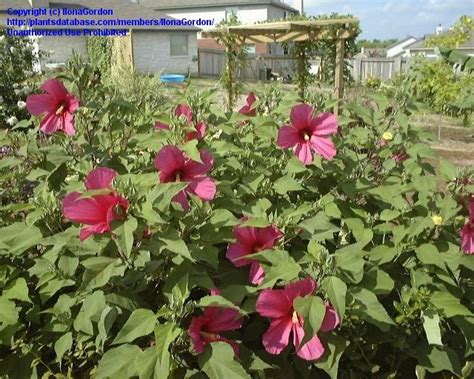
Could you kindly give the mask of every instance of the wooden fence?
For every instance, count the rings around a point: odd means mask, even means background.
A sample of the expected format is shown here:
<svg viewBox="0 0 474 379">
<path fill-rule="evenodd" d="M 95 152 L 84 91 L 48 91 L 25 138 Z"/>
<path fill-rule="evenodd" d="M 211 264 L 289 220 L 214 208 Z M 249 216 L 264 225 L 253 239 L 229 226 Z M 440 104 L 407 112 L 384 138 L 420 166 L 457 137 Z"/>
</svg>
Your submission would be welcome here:
<svg viewBox="0 0 474 379">
<path fill-rule="evenodd" d="M 397 58 L 359 58 L 350 60 L 352 77 L 357 82 L 364 82 L 371 77 L 375 77 L 383 81 L 387 81 L 406 71 L 408 65 L 408 61 L 399 57 Z"/>
<path fill-rule="evenodd" d="M 288 56 L 270 55 L 262 55 L 248 54 L 247 61 L 243 69 L 236 73 L 238 78 L 245 80 L 257 80 L 261 79 L 261 70 L 270 69 L 272 72 L 277 73 L 282 77 L 288 74 L 293 75 L 295 64 L 295 60 Z M 199 76 L 206 77 L 218 77 L 220 76 L 225 64 L 225 55 L 223 51 L 211 49 L 202 49 L 201 47 L 198 51 L 199 71 Z"/>
<path fill-rule="evenodd" d="M 401 73 L 405 72 L 407 67 L 407 60 L 400 58 L 359 58 L 347 60 L 350 64 L 352 77 L 357 82 L 363 82 L 372 77 L 376 77 L 383 81 L 389 80 Z M 294 70 L 296 63 L 294 59 L 288 56 L 276 55 L 262 55 L 248 54 L 247 61 L 244 67 L 240 72 L 236 73 L 238 78 L 245 80 L 257 80 L 261 79 L 261 75 L 260 71 L 267 68 L 281 76 L 289 75 L 294 76 Z M 206 77 L 219 77 L 225 65 L 225 56 L 224 52 L 220 50 L 199 48 L 198 52 L 199 68 L 199 76 Z M 317 73 L 319 66 L 319 59 L 315 59 L 313 63 L 313 73 Z"/>
</svg>

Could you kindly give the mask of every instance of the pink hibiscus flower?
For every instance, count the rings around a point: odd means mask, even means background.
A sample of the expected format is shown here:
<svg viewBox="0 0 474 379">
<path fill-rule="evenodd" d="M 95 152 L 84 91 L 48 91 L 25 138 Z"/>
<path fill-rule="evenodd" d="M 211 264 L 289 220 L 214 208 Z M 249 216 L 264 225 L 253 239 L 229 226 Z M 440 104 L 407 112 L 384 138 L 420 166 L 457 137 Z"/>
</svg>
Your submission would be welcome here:
<svg viewBox="0 0 474 379">
<path fill-rule="evenodd" d="M 309 296 L 316 290 L 316 284 L 314 280 L 310 278 L 306 278 L 287 285 L 282 289 L 267 289 L 262 291 L 259 296 L 256 303 L 256 310 L 262 316 L 270 318 L 271 320 L 269 329 L 264 333 L 262 341 L 267 352 L 271 354 L 280 354 L 287 346 L 289 342 L 290 333 L 293 333 L 293 344 L 299 357 L 306 360 L 314 360 L 320 358 L 323 354 L 325 349 L 317 335 L 313 336 L 306 344 L 300 346 L 304 336 L 304 320 L 295 310 L 293 306 L 293 302 L 296 298 Z M 326 304 L 326 312 L 320 330 L 322 332 L 328 332 L 336 328 L 339 324 L 340 320 L 335 310 L 328 304 Z"/>
<path fill-rule="evenodd" d="M 300 161 L 305 165 L 310 164 L 313 160 L 312 150 L 323 157 L 330 160 L 336 155 L 336 149 L 330 137 L 337 132 L 338 126 L 336 118 L 332 113 L 324 113 L 314 116 L 314 108 L 306 104 L 298 104 L 292 107 L 290 115 L 290 125 L 285 125 L 279 129 L 277 141 L 278 146 L 284 149 L 291 148 Z"/>
<path fill-rule="evenodd" d="M 175 116 L 179 117 L 184 116 L 186 122 L 186 126 L 191 126 L 193 123 L 193 114 L 192 110 L 188 105 L 184 104 L 179 104 L 175 109 Z M 193 125 L 196 131 L 191 131 L 186 134 L 185 141 L 189 141 L 195 139 L 199 140 L 203 139 L 205 134 L 206 128 L 206 124 L 203 122 L 199 122 Z M 155 124 L 155 128 L 160 129 L 169 129 L 171 125 L 157 121 Z"/>
<path fill-rule="evenodd" d="M 67 195 L 63 200 L 62 205 L 63 213 L 66 219 L 77 222 L 81 224 L 90 225 L 81 229 L 80 234 L 80 240 L 82 241 L 94 234 L 102 234 L 111 231 L 111 223 L 116 220 L 124 219 L 126 211 L 129 205 L 128 201 L 123 197 L 115 192 L 112 187 L 112 183 L 117 174 L 114 170 L 106 168 L 99 167 L 90 172 L 85 179 L 85 186 L 88 191 L 106 189 L 105 194 L 99 194 L 85 198 L 81 198 L 81 193 L 77 192 L 73 192 Z"/>
<path fill-rule="evenodd" d="M 238 311 L 234 309 L 221 307 L 210 306 L 205 308 L 203 315 L 193 317 L 188 329 L 188 334 L 197 353 L 202 353 L 206 345 L 213 342 L 225 342 L 231 345 L 236 355 L 239 354 L 238 344 L 236 342 L 223 337 L 219 334 L 220 332 L 236 330 L 241 328 L 243 320 Z M 216 289 L 211 290 L 211 295 L 220 295 L 220 291 Z"/>
<path fill-rule="evenodd" d="M 474 254 L 474 202 L 471 197 L 471 201 L 468 206 L 469 216 L 469 220 L 464 226 L 461 232 L 461 246 L 463 250 L 466 254 Z"/>
<path fill-rule="evenodd" d="M 155 159 L 155 167 L 160 172 L 159 179 L 161 183 L 178 182 L 189 182 L 188 186 L 174 197 L 172 201 L 180 203 L 185 211 L 190 210 L 189 202 L 187 197 L 187 193 L 193 194 L 205 201 L 211 200 L 215 197 L 216 191 L 216 185 L 213 179 L 205 175 L 212 169 L 213 163 L 213 158 L 211 154 L 204 150 L 200 151 L 201 162 L 195 161 L 188 157 L 176 146 L 169 145 L 162 148 L 158 153 Z"/>
<path fill-rule="evenodd" d="M 249 279 L 251 283 L 257 285 L 261 284 L 265 276 L 264 270 L 257 261 L 243 257 L 254 253 L 273 248 L 277 242 L 283 235 L 281 231 L 276 226 L 272 225 L 264 228 L 246 227 L 235 227 L 233 232 L 237 242 L 229 245 L 227 250 L 226 257 L 237 267 L 241 267 L 250 265 Z M 245 221 L 246 217 L 242 220 Z"/>
<path fill-rule="evenodd" d="M 44 115 L 40 125 L 40 130 L 47 134 L 51 134 L 57 131 L 62 131 L 68 135 L 75 135 L 74 122 L 74 118 L 73 114 L 79 106 L 79 102 L 76 96 L 68 92 L 63 83 L 57 79 L 49 79 L 40 88 L 47 93 L 41 94 L 29 95 L 26 101 L 26 106 L 29 112 L 33 115 Z"/>
<path fill-rule="evenodd" d="M 252 92 L 250 92 L 247 97 L 246 100 L 246 104 L 242 107 L 240 108 L 239 113 L 240 113 L 247 116 L 252 117 L 256 116 L 256 109 L 252 107 L 256 100 L 255 94 Z"/>
</svg>

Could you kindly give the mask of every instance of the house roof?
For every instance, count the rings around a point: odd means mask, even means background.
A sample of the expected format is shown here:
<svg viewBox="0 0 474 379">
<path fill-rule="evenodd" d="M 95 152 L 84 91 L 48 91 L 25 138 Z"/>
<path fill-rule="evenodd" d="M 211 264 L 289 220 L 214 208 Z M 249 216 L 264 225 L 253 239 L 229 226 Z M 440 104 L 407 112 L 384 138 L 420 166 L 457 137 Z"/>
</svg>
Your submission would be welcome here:
<svg viewBox="0 0 474 379">
<path fill-rule="evenodd" d="M 53 0 L 48 3 L 51 8 L 109 8 L 113 9 L 113 16 L 72 16 L 70 17 L 79 20 L 103 20 L 104 18 L 115 19 L 133 20 L 138 19 L 155 20 L 166 19 L 173 20 L 175 19 L 161 12 L 153 11 L 146 7 L 135 4 L 131 4 L 129 0 Z M 198 31 L 202 29 L 194 26 L 177 26 L 155 25 L 151 26 L 147 25 L 136 25 L 132 26 L 108 26 L 109 29 L 155 30 Z M 32 8 L 27 0 L 7 0 L 4 2 L 0 3 L 0 10 L 10 8 L 23 9 Z M 49 25 L 42 27 L 38 26 L 37 29 L 82 29 L 85 27 L 79 26 L 57 26 Z M 46 21 L 51 19 L 50 15 L 35 17 L 36 20 Z M 101 29 L 101 26 L 92 26 L 87 29 Z"/>
<path fill-rule="evenodd" d="M 416 38 L 412 36 L 407 36 L 406 38 L 400 41 L 398 41 L 392 44 L 385 48 L 387 50 L 388 50 L 404 43 L 410 40 L 411 39 L 415 39 L 416 41 Z"/>
<path fill-rule="evenodd" d="M 435 34 L 428 34 L 423 37 L 417 41 L 407 47 L 408 50 L 416 50 L 414 51 L 423 50 L 434 50 L 434 47 L 427 47 L 425 46 L 426 40 L 430 38 L 431 37 L 435 36 Z M 470 36 L 466 41 L 458 46 L 457 49 L 463 50 L 464 49 L 474 49 L 474 31 L 471 31 Z"/>
<path fill-rule="evenodd" d="M 260 0 L 262 1 L 254 0 L 168 0 L 164 1 L 158 0 L 140 0 L 140 4 L 154 9 L 161 10 L 196 8 L 209 7 L 235 7 L 245 5 L 271 5 L 291 11 L 297 12 L 297 10 L 280 0 Z"/>
</svg>

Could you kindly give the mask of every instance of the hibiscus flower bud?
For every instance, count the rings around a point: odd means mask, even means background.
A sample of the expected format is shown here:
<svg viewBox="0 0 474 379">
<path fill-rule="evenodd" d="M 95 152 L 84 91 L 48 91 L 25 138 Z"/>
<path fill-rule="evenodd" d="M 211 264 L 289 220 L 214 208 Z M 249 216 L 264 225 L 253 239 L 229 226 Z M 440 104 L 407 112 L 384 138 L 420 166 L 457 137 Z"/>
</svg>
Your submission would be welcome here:
<svg viewBox="0 0 474 379">
<path fill-rule="evenodd" d="M 431 217 L 432 221 L 433 221 L 434 225 L 439 226 L 441 226 L 443 223 L 443 219 L 442 217 L 438 215 L 435 215 Z"/>
</svg>

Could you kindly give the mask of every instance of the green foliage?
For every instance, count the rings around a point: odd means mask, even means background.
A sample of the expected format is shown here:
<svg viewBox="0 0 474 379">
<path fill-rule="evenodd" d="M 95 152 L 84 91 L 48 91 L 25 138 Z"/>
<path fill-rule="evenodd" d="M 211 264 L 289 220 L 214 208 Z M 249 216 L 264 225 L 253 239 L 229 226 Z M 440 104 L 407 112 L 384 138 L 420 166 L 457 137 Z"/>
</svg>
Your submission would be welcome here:
<svg viewBox="0 0 474 379">
<path fill-rule="evenodd" d="M 460 72 L 454 71 L 453 64 L 442 60 L 432 60 L 422 57 L 417 57 L 411 62 L 402 84 L 402 89 L 406 92 L 406 96 L 413 97 L 419 99 L 439 113 L 444 113 L 450 115 L 456 115 L 460 114 L 457 104 L 467 99 L 467 94 L 471 91 L 474 86 L 474 73 L 466 71 Z"/>
<path fill-rule="evenodd" d="M 238 39 L 236 35 L 224 31 L 217 36 L 216 40 L 220 43 L 225 46 L 226 63 L 220 78 L 220 82 L 227 95 L 226 103 L 227 107 L 227 110 L 232 110 L 234 107 L 239 95 L 243 92 L 243 85 L 242 81 L 236 79 L 238 72 L 244 68 L 247 55 L 245 47 Z M 223 20 L 216 26 L 224 28 L 230 26 L 240 25 L 240 22 L 235 14 L 232 13 L 226 20 Z"/>
<path fill-rule="evenodd" d="M 195 92 L 188 87 L 169 103 L 151 108 L 137 98 L 128 98 L 106 81 L 97 80 L 95 67 L 75 59 L 61 76 L 69 89 L 80 97 L 81 107 L 75 114 L 77 134 L 71 138 L 58 134 L 46 137 L 38 135 L 38 120 L 34 119 L 35 130 L 0 132 L 0 144 L 11 148 L 0 162 L 1 203 L 0 219 L 0 377 L 194 378 L 373 377 L 459 376 L 468 371 L 474 354 L 472 282 L 474 268 L 471 256 L 461 255 L 458 236 L 467 214 L 461 202 L 472 192 L 472 173 L 459 172 L 447 163 L 440 170 L 447 185 L 444 189 L 430 161 L 435 156 L 426 143 L 429 134 L 412 126 L 407 116 L 414 109 L 409 101 L 402 106 L 380 93 L 345 104 L 339 118 L 340 134 L 334 138 L 338 152 L 331 162 L 316 156 L 312 165 L 304 166 L 288 151 L 279 149 L 275 143 L 278 127 L 288 123 L 289 114 L 298 97 L 292 92 L 277 99 L 276 89 L 260 103 L 264 112 L 242 124 L 242 114 L 222 111 L 213 92 Z M 265 352 L 261 340 L 269 322 L 255 311 L 255 302 L 261 289 L 281 286 L 308 275 L 318 282 L 317 293 L 295 301 L 294 307 L 305 317 L 306 338 L 320 330 L 324 303 L 329 300 L 341 317 L 341 325 L 330 333 L 318 333 L 326 353 L 318 360 L 309 363 L 298 358 L 290 346 L 277 358 Z M 179 121 L 172 113 L 177 103 L 187 102 L 208 127 L 204 140 L 181 144 L 191 156 L 204 147 L 215 157 L 211 175 L 217 182 L 217 197 L 206 203 L 193 196 L 189 213 L 170 201 L 183 187 L 183 183 L 160 183 L 152 161 L 163 146 L 177 141 Z M 84 177 L 96 166 L 111 167 L 119 173 L 113 187 L 131 203 L 125 220 L 115 223 L 111 232 L 79 242 L 79 226 L 63 219 L 60 200 L 73 191 L 83 191 Z M 259 287 L 248 283 L 248 268 L 235 268 L 225 256 L 228 244 L 235 241 L 232 229 L 244 218 L 247 226 L 264 227 L 274 223 L 285 235 L 274 250 L 259 251 L 258 258 L 267 276 Z M 237 309 L 243 318 L 242 329 L 222 333 L 225 338 L 239 342 L 240 355 L 234 355 L 231 347 L 222 341 L 209 344 L 201 355 L 194 351 L 187 332 L 191 319 L 209 305 Z M 309 99 L 319 112 L 331 110 L 335 101 L 318 94 Z M 153 126 L 158 117 L 168 117 L 172 130 L 156 130 Z M 395 162 L 393 154 L 408 153 L 407 160 Z M 387 131 L 394 137 L 383 145 L 379 142 Z M 432 215 L 441 215 L 443 225 L 434 225 Z M 209 289 L 219 288 L 222 294 L 209 296 Z"/>
<path fill-rule="evenodd" d="M 335 79 L 336 49 L 336 45 L 335 41 L 337 34 L 340 29 L 338 25 L 331 25 L 325 29 L 327 38 L 311 41 L 311 40 L 293 43 L 281 43 L 296 60 L 295 81 L 298 86 L 300 99 L 306 100 L 308 85 L 317 80 L 327 83 L 333 84 Z M 355 30 L 352 36 L 344 40 L 344 58 L 351 58 L 358 50 L 355 41 L 360 31 L 359 24 L 353 26 Z M 328 15 L 309 16 L 305 15 L 294 15 L 289 19 L 295 21 L 337 19 L 344 18 L 353 18 L 351 14 L 345 15 L 332 13 Z M 316 56 L 321 59 L 321 68 L 317 78 L 310 73 L 311 61 Z M 344 59 L 344 76 L 346 81 L 351 81 L 352 77 L 350 73 L 349 63 Z"/>
<path fill-rule="evenodd" d="M 0 129 L 12 128 L 17 125 L 18 121 L 26 119 L 28 115 L 25 102 L 27 97 L 34 89 L 34 77 L 33 66 L 40 57 L 40 51 L 35 54 L 32 43 L 27 38 L 13 37 L 8 36 L 5 29 L 0 26 Z M 23 123 L 23 127 L 28 126 Z"/>
<path fill-rule="evenodd" d="M 367 48 L 381 48 L 381 49 L 389 47 L 389 46 L 398 42 L 398 39 L 387 39 L 383 40 L 375 39 L 371 40 L 363 39 L 359 39 L 356 43 L 357 49 L 360 51 L 362 47 Z"/>
<path fill-rule="evenodd" d="M 89 61 L 97 67 L 101 75 L 109 75 L 111 70 L 112 62 L 111 63 L 112 55 L 112 49 L 113 41 L 111 38 L 99 36 L 100 37 L 89 37 L 87 40 L 87 49 L 88 53 Z"/>
<path fill-rule="evenodd" d="M 473 16 L 463 15 L 449 28 L 449 30 L 443 33 L 436 35 L 432 36 L 426 40 L 425 45 L 427 47 L 450 48 L 456 48 L 463 43 L 471 38 L 472 32 L 474 29 L 474 23 L 472 17 Z"/>
</svg>

